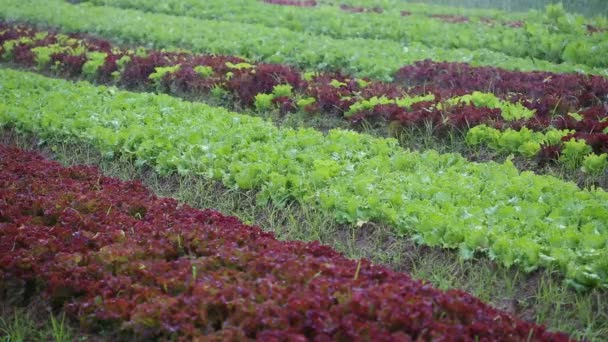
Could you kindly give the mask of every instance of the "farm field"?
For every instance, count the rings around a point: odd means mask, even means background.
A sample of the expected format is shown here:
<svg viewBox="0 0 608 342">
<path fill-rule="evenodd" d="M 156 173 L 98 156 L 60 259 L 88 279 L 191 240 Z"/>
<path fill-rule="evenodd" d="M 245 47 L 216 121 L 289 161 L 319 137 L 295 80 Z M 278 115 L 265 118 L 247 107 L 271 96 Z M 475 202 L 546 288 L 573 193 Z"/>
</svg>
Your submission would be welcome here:
<svg viewBox="0 0 608 342">
<path fill-rule="evenodd" d="M 214 0 L 204 1 L 93 0 L 73 1 L 2 0 L 0 8 L 0 298 L 0 333 L 5 340 L 317 340 L 406 341 L 411 340 L 608 341 L 608 61 L 608 20 L 604 14 L 582 16 L 553 3 L 527 13 L 485 8 L 455 8 L 401 1 Z"/>
</svg>

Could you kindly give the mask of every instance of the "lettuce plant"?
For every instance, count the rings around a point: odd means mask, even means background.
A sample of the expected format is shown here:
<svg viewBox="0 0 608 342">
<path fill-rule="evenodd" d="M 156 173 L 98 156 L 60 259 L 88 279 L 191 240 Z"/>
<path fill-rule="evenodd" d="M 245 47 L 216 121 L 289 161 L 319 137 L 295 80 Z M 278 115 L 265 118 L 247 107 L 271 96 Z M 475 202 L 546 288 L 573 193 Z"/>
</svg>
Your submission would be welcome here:
<svg viewBox="0 0 608 342">
<path fill-rule="evenodd" d="M 582 163 L 586 156 L 592 152 L 591 147 L 587 145 L 584 140 L 577 140 L 572 138 L 568 141 L 564 142 L 564 147 L 561 153 L 559 160 L 562 163 L 569 169 L 575 169 L 579 167 Z M 591 158 L 589 163 L 593 163 L 596 159 Z"/>
<path fill-rule="evenodd" d="M 599 175 L 605 172 L 608 168 L 608 154 L 605 153 L 600 155 L 593 154 L 589 154 L 584 157 L 582 164 L 582 171 L 589 174 L 594 175 Z"/>
</svg>

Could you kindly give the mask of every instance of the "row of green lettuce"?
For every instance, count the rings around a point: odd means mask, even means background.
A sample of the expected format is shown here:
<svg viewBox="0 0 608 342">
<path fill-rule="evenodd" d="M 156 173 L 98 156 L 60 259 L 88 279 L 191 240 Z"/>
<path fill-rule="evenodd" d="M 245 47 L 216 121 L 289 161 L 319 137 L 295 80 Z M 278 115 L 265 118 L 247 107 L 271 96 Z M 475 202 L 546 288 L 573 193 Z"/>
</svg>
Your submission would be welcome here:
<svg viewBox="0 0 608 342">
<path fill-rule="evenodd" d="M 427 245 L 458 248 L 463 258 L 470 258 L 479 253 L 507 266 L 516 265 L 528 271 L 541 267 L 551 267 L 561 271 L 571 285 L 582 287 L 608 287 L 608 194 L 601 189 L 582 190 L 572 183 L 530 172 L 520 172 L 510 163 L 471 163 L 458 154 L 440 154 L 435 151 L 417 152 L 404 151 L 395 139 L 382 139 L 346 130 L 332 130 L 325 134 L 312 129 L 278 128 L 259 118 L 241 115 L 203 104 L 186 102 L 169 96 L 126 92 L 110 87 L 95 87 L 85 82 L 75 84 L 24 72 L 0 69 L 0 125 L 36 134 L 42 138 L 69 139 L 92 144 L 108 157 L 119 154 L 130 156 L 140 165 L 149 165 L 161 173 L 198 174 L 237 189 L 255 189 L 260 203 L 272 202 L 279 205 L 293 200 L 332 213 L 340 222 L 359 223 L 368 221 L 381 222 L 393 226 L 397 234 Z"/>
<path fill-rule="evenodd" d="M 200 19 L 101 6 L 93 6 L 89 4 L 75 5 L 62 0 L 4 0 L 0 10 L 0 18 L 5 20 L 24 21 L 39 25 L 56 27 L 63 31 L 96 33 L 119 43 L 140 44 L 150 48 L 184 48 L 199 52 L 239 55 L 255 60 L 284 63 L 315 70 L 341 70 L 347 73 L 390 81 L 395 71 L 404 65 L 420 60 L 429 59 L 440 61 L 462 61 L 477 65 L 489 65 L 518 70 L 543 70 L 559 72 L 581 72 L 608 75 L 608 69 L 595 68 L 571 63 L 554 64 L 547 61 L 513 57 L 485 49 L 478 50 L 430 48 L 420 44 L 404 45 L 400 42 L 359 38 L 339 39 L 293 31 L 283 28 L 270 28 L 263 25 Z"/>
<path fill-rule="evenodd" d="M 446 48 L 487 49 L 503 53 L 510 56 L 536 58 L 556 63 L 566 62 L 597 67 L 608 67 L 608 31 L 589 35 L 586 24 L 588 20 L 581 16 L 574 16 L 567 13 L 560 6 L 549 6 L 545 14 L 536 20 L 526 22 L 524 28 L 515 28 L 499 23 L 489 24 L 481 21 L 455 24 L 418 15 L 404 16 L 398 13 L 367 13 L 356 15 L 343 11 L 339 7 L 324 6 L 312 8 L 306 8 L 294 6 L 273 6 L 257 1 L 227 0 L 209 0 L 202 2 L 195 0 L 166 0 L 161 2 L 150 0 L 86 0 L 91 4 L 142 10 L 150 12 L 209 19 L 258 24 L 268 27 L 282 27 L 294 31 L 328 36 L 340 39 L 353 38 L 362 38 L 395 41 L 403 44 L 420 43 L 426 46 Z"/>
</svg>

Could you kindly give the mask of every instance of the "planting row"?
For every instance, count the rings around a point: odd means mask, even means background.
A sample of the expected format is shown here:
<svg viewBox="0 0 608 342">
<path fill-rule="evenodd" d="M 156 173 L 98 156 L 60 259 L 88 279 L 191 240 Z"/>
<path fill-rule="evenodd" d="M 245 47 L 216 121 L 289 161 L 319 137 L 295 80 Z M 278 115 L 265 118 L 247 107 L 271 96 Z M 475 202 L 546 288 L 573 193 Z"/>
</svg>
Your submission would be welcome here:
<svg viewBox="0 0 608 342">
<path fill-rule="evenodd" d="M 149 0 L 86 0 L 93 4 L 141 10 L 157 13 L 264 25 L 268 27 L 282 27 L 294 31 L 307 32 L 312 34 L 329 36 L 340 39 L 351 38 L 362 38 L 395 41 L 408 45 L 414 43 L 421 43 L 427 46 L 446 48 L 487 49 L 503 53 L 510 56 L 536 58 L 556 63 L 566 62 L 597 67 L 608 67 L 608 32 L 589 33 L 585 18 L 581 16 L 575 17 L 563 11 L 556 14 L 551 11 L 534 21 L 524 23 L 526 28 L 509 25 L 491 25 L 489 20 L 474 23 L 468 22 L 468 18 L 436 15 L 431 17 L 415 15 L 403 16 L 399 14 L 368 15 L 362 18 L 343 11 L 365 11 L 365 8 L 347 7 L 338 8 L 325 6 L 309 10 L 291 6 L 269 6 L 263 2 L 232 0 L 228 1 L 216 0 L 201 2 L 194 0 L 172 0 L 160 2 Z M 446 21 L 455 22 L 455 18 L 461 23 L 455 24 Z"/>
<path fill-rule="evenodd" d="M 106 177 L 91 167 L 63 167 L 34 154 L 0 145 L 0 288 L 21 286 L 40 289 L 56 308 L 61 307 L 86 330 L 113 333 L 129 339 L 190 340 L 203 337 L 207 340 L 322 341 L 348 340 L 401 341 L 426 340 L 489 341 L 569 341 L 567 335 L 547 332 L 544 327 L 521 321 L 510 315 L 492 308 L 466 293 L 457 290 L 439 291 L 429 285 L 363 260 L 348 260 L 328 247 L 313 243 L 277 241 L 272 235 L 211 210 L 197 210 L 171 199 L 157 198 L 137 182 L 126 182 Z"/>
<path fill-rule="evenodd" d="M 490 125 L 495 130 L 524 130 L 528 127 L 539 132 L 533 140 L 529 134 L 519 134 L 517 139 L 501 145 L 498 150 L 510 153 L 520 153 L 529 157 L 541 156 L 545 160 L 577 160 L 567 165 L 578 168 L 584 160 L 608 152 L 607 111 L 603 102 L 608 95 L 608 80 L 602 77 L 576 74 L 563 74 L 511 72 L 493 68 L 472 68 L 463 64 L 421 62 L 401 69 L 396 78 L 401 85 L 354 78 L 335 73 L 303 73 L 288 66 L 267 64 L 250 64 L 244 59 L 233 57 L 121 49 L 114 47 L 107 41 L 39 31 L 27 26 L 19 26 L 0 23 L 0 59 L 69 76 L 79 76 L 99 82 L 120 84 L 128 87 L 178 93 L 206 93 L 222 97 L 230 92 L 243 106 L 263 111 L 277 109 L 282 113 L 301 110 L 313 113 L 343 117 L 354 124 L 364 121 L 391 123 L 392 127 L 432 127 L 437 136 L 454 129 L 462 132 L 481 124 Z M 583 150 L 564 149 L 578 153 L 572 157 L 562 156 L 563 141 L 585 140 Z M 478 130 L 467 135 L 475 134 L 469 141 L 475 145 L 486 142 L 487 138 L 480 139 Z M 555 127 L 550 139 L 543 139 L 550 127 Z M 496 94 L 480 93 L 474 89 L 491 89 Z M 595 167 L 593 173 L 602 172 L 605 167 Z"/>
<path fill-rule="evenodd" d="M 108 156 L 119 154 L 130 156 L 140 165 L 147 164 L 162 173 L 196 174 L 219 181 L 231 188 L 258 190 L 257 199 L 262 203 L 269 201 L 279 205 L 292 200 L 330 212 L 341 222 L 382 222 L 392 225 L 398 233 L 423 244 L 459 249 L 463 257 L 470 258 L 477 252 L 508 266 L 517 265 L 526 270 L 533 270 L 540 266 L 553 267 L 562 272 L 572 285 L 584 287 L 606 287 L 608 282 L 608 195 L 601 189 L 581 190 L 575 184 L 527 172 L 519 173 L 511 163 L 472 163 L 455 154 L 439 154 L 434 151 L 419 153 L 402 150 L 394 139 L 380 139 L 350 131 L 332 130 L 325 135 L 312 129 L 279 129 L 261 119 L 237 114 L 202 104 L 185 102 L 165 95 L 136 94 L 105 87 L 94 87 L 84 82 L 76 84 L 23 72 L 2 69 L 0 94 L 4 101 L 0 109 L 0 124 L 24 131 L 34 132 L 42 138 L 73 139 L 91 144 Z"/>
<path fill-rule="evenodd" d="M 199 19 L 93 5 L 73 5 L 61 0 L 42 1 L 38 0 L 5 0 L 0 11 L 0 19 L 25 21 L 41 25 L 55 26 L 65 31 L 95 33 L 126 43 L 144 44 L 149 47 L 164 48 L 186 48 L 198 52 L 241 55 L 257 60 L 285 63 L 297 66 L 322 70 L 339 70 L 380 79 L 389 80 L 399 67 L 427 58 L 450 61 L 466 61 L 474 64 L 489 65 L 521 70 L 577 71 L 608 75 L 608 70 L 569 63 L 555 64 L 542 60 L 512 57 L 485 49 L 474 50 L 427 47 L 421 44 L 404 45 L 400 42 L 360 38 L 338 39 L 320 35 L 316 36 L 281 28 L 270 28 L 262 25 Z"/>
</svg>

